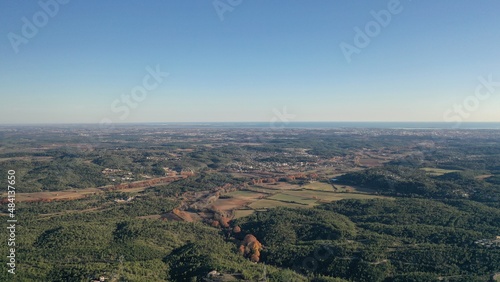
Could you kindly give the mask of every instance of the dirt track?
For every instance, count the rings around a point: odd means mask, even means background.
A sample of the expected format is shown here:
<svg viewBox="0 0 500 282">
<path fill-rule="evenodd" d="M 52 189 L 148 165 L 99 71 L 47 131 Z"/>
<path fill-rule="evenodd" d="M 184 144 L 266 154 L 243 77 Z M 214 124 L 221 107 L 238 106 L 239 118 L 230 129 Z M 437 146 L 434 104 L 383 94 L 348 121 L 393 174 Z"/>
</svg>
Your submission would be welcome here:
<svg viewBox="0 0 500 282">
<path fill-rule="evenodd" d="M 170 183 L 174 181 L 188 177 L 185 175 L 180 175 L 173 177 L 166 177 L 154 178 L 142 181 L 138 181 L 130 183 L 126 183 L 117 185 L 111 185 L 95 188 L 87 188 L 75 190 L 53 191 L 26 193 L 16 193 L 16 202 L 40 202 L 63 201 L 80 199 L 89 195 L 93 195 L 103 193 L 110 191 L 137 192 L 145 190 L 153 185 Z M 4 204 L 7 200 L 7 193 L 2 193 L 0 202 Z"/>
</svg>

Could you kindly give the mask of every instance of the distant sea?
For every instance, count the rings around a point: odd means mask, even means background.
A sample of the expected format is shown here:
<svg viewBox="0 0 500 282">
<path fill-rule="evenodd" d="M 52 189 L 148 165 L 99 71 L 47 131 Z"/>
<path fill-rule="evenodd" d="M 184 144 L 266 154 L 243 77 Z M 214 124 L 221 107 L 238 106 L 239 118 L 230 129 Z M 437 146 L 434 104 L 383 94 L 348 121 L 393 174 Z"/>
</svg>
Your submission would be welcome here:
<svg viewBox="0 0 500 282">
<path fill-rule="evenodd" d="M 147 125 L 152 125 L 170 127 L 193 128 L 285 128 L 322 129 L 359 128 L 382 129 L 454 129 L 458 130 L 463 129 L 500 129 L 500 122 L 465 122 L 458 125 L 456 123 L 436 122 L 290 122 L 286 123 L 282 122 L 276 122 L 272 123 L 268 122 L 209 122 L 205 123 L 199 122 L 181 122 L 177 123 L 147 123 Z"/>
</svg>

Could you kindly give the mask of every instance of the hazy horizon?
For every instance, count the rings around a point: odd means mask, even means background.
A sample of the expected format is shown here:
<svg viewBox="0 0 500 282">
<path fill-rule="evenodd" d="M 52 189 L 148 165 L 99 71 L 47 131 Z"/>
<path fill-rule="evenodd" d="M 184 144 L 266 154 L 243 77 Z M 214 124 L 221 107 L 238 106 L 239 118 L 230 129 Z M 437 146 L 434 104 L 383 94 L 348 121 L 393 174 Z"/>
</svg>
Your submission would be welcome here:
<svg viewBox="0 0 500 282">
<path fill-rule="evenodd" d="M 0 128 L 5 127 L 55 127 L 53 128 L 80 127 L 98 128 L 101 130 L 107 130 L 116 128 L 142 126 L 147 127 L 188 129 L 189 128 L 209 129 L 220 128 L 230 128 L 267 129 L 271 130 L 282 129 L 379 129 L 413 129 L 444 130 L 500 130 L 500 122 L 462 122 L 458 126 L 452 123 L 444 122 L 400 122 L 366 121 L 362 122 L 354 121 L 297 121 L 285 122 L 281 121 L 271 122 L 246 121 L 238 122 L 208 122 L 200 121 L 198 122 L 129 122 L 105 124 L 89 123 L 36 123 L 0 124 Z"/>
</svg>

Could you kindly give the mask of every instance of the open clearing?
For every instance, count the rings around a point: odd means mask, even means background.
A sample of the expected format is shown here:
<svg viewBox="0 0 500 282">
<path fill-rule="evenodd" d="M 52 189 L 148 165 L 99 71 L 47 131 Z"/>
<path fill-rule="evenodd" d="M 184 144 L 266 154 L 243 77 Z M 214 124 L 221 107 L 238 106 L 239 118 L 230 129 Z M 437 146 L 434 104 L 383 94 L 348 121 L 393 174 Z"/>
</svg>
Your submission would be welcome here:
<svg viewBox="0 0 500 282">
<path fill-rule="evenodd" d="M 25 193 L 16 193 L 16 201 L 21 202 L 26 202 L 49 201 L 58 201 L 75 200 L 85 198 L 86 196 L 98 194 L 106 192 L 99 188 L 84 188 L 86 189 L 73 190 L 53 191 Z M 135 193 L 140 192 L 145 190 L 150 187 L 139 187 L 135 188 L 128 188 L 117 190 L 115 190 L 119 192 L 130 193 Z M 6 195 L 2 195 L 2 197 L 6 197 Z"/>
<path fill-rule="evenodd" d="M 278 189 L 272 189 L 255 186 L 251 186 L 247 188 L 250 191 L 259 192 L 257 193 L 262 193 L 270 195 L 279 193 L 282 191 Z M 296 186 L 298 190 L 299 187 L 300 186 Z"/>
<path fill-rule="evenodd" d="M 248 216 L 254 213 L 256 211 L 254 210 L 251 209 L 247 210 L 235 210 L 234 213 L 234 218 L 237 219 L 243 217 Z"/>
<path fill-rule="evenodd" d="M 313 206 L 317 201 L 316 199 L 306 198 L 305 198 L 298 196 L 282 193 L 278 193 L 280 194 L 277 194 L 267 198 L 268 199 L 280 201 L 288 203 L 292 203 L 304 205 L 308 205 Z"/>
<path fill-rule="evenodd" d="M 486 175 L 481 175 L 474 177 L 479 180 L 484 180 L 493 176 L 492 174 L 484 174 Z"/>
<path fill-rule="evenodd" d="M 365 199 L 384 198 L 388 197 L 374 195 L 370 194 L 356 193 L 338 193 L 318 191 L 303 190 L 301 191 L 283 191 L 283 194 L 286 194 L 299 197 L 312 199 L 323 202 L 328 202 L 340 200 L 345 199 Z"/>
<path fill-rule="evenodd" d="M 247 216 L 253 213 L 253 210 L 263 210 L 278 207 L 291 207 L 310 208 L 320 204 L 346 199 L 375 199 L 380 198 L 391 199 L 393 198 L 360 192 L 360 190 L 354 187 L 349 186 L 344 188 L 357 192 L 350 193 L 344 192 L 325 191 L 308 189 L 282 190 L 272 190 L 272 193 L 267 194 L 263 193 L 258 193 L 266 198 L 260 198 L 248 199 L 245 203 L 245 207 L 242 205 L 238 208 L 235 202 L 230 206 L 224 206 L 221 210 L 233 207 L 234 218 L 238 218 Z M 250 195 L 254 191 L 264 192 L 265 188 L 251 187 Z M 245 195 L 250 191 L 239 191 L 228 194 Z M 326 189 L 326 185 L 317 185 L 312 188 Z M 241 199 L 223 199 L 226 200 L 239 200 L 244 201 Z M 248 208 L 254 209 L 250 211 Z M 325 183 L 319 183 L 323 184 L 330 185 Z"/>
<path fill-rule="evenodd" d="M 421 168 L 421 170 L 423 170 L 429 173 L 430 175 L 435 176 L 440 176 L 445 174 L 448 173 L 454 172 L 458 172 L 460 170 L 451 170 L 436 168 Z"/>
<path fill-rule="evenodd" d="M 139 185 L 138 187 L 117 189 L 113 189 L 114 187 L 113 185 L 109 185 L 97 188 L 86 188 L 74 190 L 50 191 L 39 192 L 23 193 L 16 193 L 16 201 L 21 202 L 53 201 L 71 200 L 75 200 L 87 197 L 87 196 L 101 193 L 110 192 L 119 192 L 132 193 L 141 192 L 151 187 L 151 185 L 147 182 L 158 179 L 164 179 L 162 178 L 154 178 L 147 181 L 143 181 L 143 180 L 130 183 L 131 184 Z M 155 183 L 158 185 L 171 183 L 173 181 L 166 181 L 164 182 Z M 7 196 L 7 193 L 2 193 L 1 196 L 2 200 L 5 200 Z"/>
<path fill-rule="evenodd" d="M 256 187 L 272 189 L 277 190 L 283 190 L 296 189 L 300 187 L 298 185 L 285 182 L 276 182 L 274 183 L 262 183 L 253 185 Z"/>
<path fill-rule="evenodd" d="M 228 196 L 233 198 L 244 199 L 248 199 L 248 200 L 261 198 L 267 195 L 262 193 L 252 191 L 240 190 L 241 191 L 236 191 L 225 194 L 225 196 Z"/>
<path fill-rule="evenodd" d="M 44 192 L 22 193 L 16 193 L 16 201 L 21 202 L 48 201 L 67 200 L 74 200 L 83 198 L 88 195 L 92 195 L 100 193 L 103 193 L 103 191 L 97 188 L 86 188 L 88 189 L 75 190 L 71 190 L 48 192 Z"/>
<path fill-rule="evenodd" d="M 252 201 L 248 200 L 235 198 L 229 198 L 227 199 L 220 199 L 216 200 L 213 204 L 213 206 L 222 211 L 228 211 L 236 209 L 245 206 Z"/>
<path fill-rule="evenodd" d="M 261 199 L 250 204 L 247 206 L 253 209 L 258 210 L 272 208 L 283 206 L 284 207 L 309 207 L 304 205 L 299 204 L 289 203 L 273 200 L 265 199 Z"/>
<path fill-rule="evenodd" d="M 243 191 L 239 190 L 241 191 L 236 191 L 225 194 L 224 196 L 228 196 L 230 198 L 220 198 L 216 200 L 213 204 L 217 209 L 224 211 L 228 211 L 237 209 L 247 205 L 248 204 L 259 199 L 261 199 L 267 196 L 266 194 L 250 191 Z"/>
<path fill-rule="evenodd" d="M 321 182 L 315 182 L 307 184 L 306 185 L 301 188 L 312 190 L 323 191 L 332 191 L 334 190 L 332 185 L 327 183 Z"/>
</svg>

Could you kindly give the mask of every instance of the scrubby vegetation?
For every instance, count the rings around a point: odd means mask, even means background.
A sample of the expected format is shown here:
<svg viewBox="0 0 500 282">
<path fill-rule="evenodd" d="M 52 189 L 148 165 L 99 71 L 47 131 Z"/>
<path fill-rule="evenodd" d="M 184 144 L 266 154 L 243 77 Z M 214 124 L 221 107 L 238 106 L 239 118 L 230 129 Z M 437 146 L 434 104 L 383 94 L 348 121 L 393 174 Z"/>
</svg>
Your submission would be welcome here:
<svg viewBox="0 0 500 282">
<path fill-rule="evenodd" d="M 110 281 L 215 281 L 221 279 L 240 281 L 347 281 L 490 281 L 500 270 L 500 155 L 498 131 L 428 131 L 348 129 L 336 130 L 304 130 L 296 129 L 272 131 L 239 129 L 172 129 L 126 126 L 105 132 L 82 128 L 0 130 L 0 173 L 15 168 L 18 180 L 16 193 L 40 192 L 49 198 L 31 202 L 17 201 L 16 276 L 17 281 L 87 281 L 103 276 Z M 75 193 L 91 187 L 102 187 L 73 200 L 57 200 L 57 193 Z M 9 273 L 2 271 L 0 281 L 13 281 Z M 0 240 L 6 242 L 7 232 L 0 232 Z M 2 254 L 9 253 L 5 243 L 0 248 Z M 1 255 L 0 263 L 6 266 L 6 255 Z M 207 279 L 207 274 L 215 270 L 217 276 Z M 2 215 L 6 216 L 7 207 L 2 205 Z M 232 220 L 236 209 L 241 217 Z M 173 181 L 159 181 L 173 176 Z"/>
</svg>

